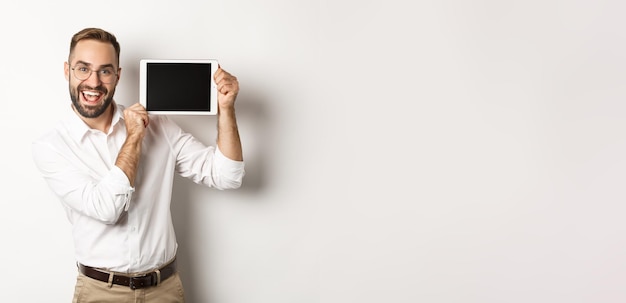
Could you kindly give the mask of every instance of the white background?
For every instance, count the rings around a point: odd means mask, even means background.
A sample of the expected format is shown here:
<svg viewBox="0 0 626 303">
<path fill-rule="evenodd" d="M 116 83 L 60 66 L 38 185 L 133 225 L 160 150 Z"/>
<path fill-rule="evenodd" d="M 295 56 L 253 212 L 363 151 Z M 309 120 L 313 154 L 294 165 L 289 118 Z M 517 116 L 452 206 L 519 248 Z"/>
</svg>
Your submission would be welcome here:
<svg viewBox="0 0 626 303">
<path fill-rule="evenodd" d="M 177 178 L 172 208 L 180 247 L 179 255 L 188 301 L 221 303 L 472 302 L 626 302 L 625 188 L 626 176 L 625 104 L 626 90 L 626 5 L 621 1 L 470 1 L 330 0 L 112 1 L 96 2 L 62 1 L 6 1 L 0 5 L 2 134 L 2 210 L 0 214 L 0 285 L 2 302 L 71 302 L 76 273 L 68 220 L 32 163 L 30 142 L 53 124 L 70 101 L 63 71 L 71 35 L 84 27 L 99 26 L 116 34 L 122 46 L 122 77 L 115 100 L 127 106 L 138 101 L 138 63 L 141 58 L 215 58 L 241 81 L 241 93 L 236 103 L 248 172 L 241 190 L 217 191 Z M 210 145 L 215 141 L 215 117 L 175 117 L 179 124 Z"/>
</svg>

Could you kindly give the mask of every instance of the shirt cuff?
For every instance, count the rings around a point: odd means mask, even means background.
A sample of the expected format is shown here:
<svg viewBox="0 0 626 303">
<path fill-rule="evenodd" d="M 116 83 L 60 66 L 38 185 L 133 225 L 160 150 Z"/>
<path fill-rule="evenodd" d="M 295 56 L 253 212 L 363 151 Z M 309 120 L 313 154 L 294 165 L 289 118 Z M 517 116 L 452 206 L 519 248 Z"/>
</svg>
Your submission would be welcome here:
<svg viewBox="0 0 626 303">
<path fill-rule="evenodd" d="M 125 205 L 123 210 L 127 211 L 129 207 L 133 192 L 135 191 L 135 188 L 131 186 L 130 182 L 128 178 L 124 172 L 119 167 L 114 165 L 109 174 L 106 178 L 109 178 L 110 184 L 114 185 L 113 186 L 114 194 L 125 196 L 121 199 Z"/>
<path fill-rule="evenodd" d="M 216 163 L 220 163 L 220 167 L 228 171 L 234 172 L 238 172 L 243 170 L 244 168 L 244 161 L 239 161 L 233 160 L 225 156 L 220 150 L 218 146 L 216 146 L 215 159 Z"/>
</svg>

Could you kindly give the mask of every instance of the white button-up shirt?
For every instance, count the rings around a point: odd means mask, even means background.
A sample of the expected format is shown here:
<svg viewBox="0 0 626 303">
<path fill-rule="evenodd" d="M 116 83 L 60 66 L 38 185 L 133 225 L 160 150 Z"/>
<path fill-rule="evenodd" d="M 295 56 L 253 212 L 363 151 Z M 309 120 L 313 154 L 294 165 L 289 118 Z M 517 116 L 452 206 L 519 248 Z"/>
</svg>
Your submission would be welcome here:
<svg viewBox="0 0 626 303">
<path fill-rule="evenodd" d="M 244 162 L 227 159 L 216 147 L 204 145 L 165 116 L 152 114 L 142 145 L 142 153 L 133 189 L 125 173 L 115 165 L 118 153 L 126 138 L 126 128 L 123 119 L 123 105 L 115 104 L 116 109 L 108 134 L 89 128 L 70 107 L 69 117 L 63 120 L 52 130 L 34 141 L 32 147 L 34 161 L 50 188 L 59 198 L 71 223 L 77 261 L 85 265 L 120 272 L 133 273 L 146 271 L 162 266 L 176 255 L 177 245 L 170 212 L 173 179 L 175 172 L 197 183 L 220 189 L 240 188 L 244 174 Z"/>
</svg>

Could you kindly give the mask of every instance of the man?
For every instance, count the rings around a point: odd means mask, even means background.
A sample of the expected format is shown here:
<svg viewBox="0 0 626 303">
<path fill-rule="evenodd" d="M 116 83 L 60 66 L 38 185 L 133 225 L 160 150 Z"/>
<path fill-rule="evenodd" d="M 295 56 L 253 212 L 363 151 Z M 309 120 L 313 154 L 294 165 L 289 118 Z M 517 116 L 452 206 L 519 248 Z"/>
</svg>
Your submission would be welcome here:
<svg viewBox="0 0 626 303">
<path fill-rule="evenodd" d="M 184 131 L 166 116 L 148 115 L 144 107 L 137 103 L 126 108 L 112 99 L 122 71 L 119 65 L 120 47 L 115 36 L 99 28 L 85 28 L 71 38 L 69 58 L 64 67 L 65 78 L 69 81 L 71 104 L 68 108 L 68 116 L 49 132 L 33 142 L 33 159 L 50 188 L 59 198 L 71 223 L 79 272 L 75 288 L 74 302 L 184 302 L 184 293 L 176 265 L 177 244 L 171 218 L 170 205 L 174 172 L 201 184 L 219 189 L 232 189 L 240 187 L 244 173 L 244 165 L 234 106 L 239 89 L 238 79 L 219 67 L 215 75 L 218 92 L 218 133 L 216 146 L 206 146 Z"/>
</svg>

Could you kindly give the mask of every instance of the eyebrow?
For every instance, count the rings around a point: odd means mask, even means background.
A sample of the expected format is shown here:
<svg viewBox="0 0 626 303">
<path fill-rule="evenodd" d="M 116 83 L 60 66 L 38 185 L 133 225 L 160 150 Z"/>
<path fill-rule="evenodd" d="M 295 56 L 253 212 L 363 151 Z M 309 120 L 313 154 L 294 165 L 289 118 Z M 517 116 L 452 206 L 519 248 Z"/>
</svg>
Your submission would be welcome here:
<svg viewBox="0 0 626 303">
<path fill-rule="evenodd" d="M 79 60 L 74 64 L 81 64 L 86 65 L 90 67 L 92 66 L 92 64 L 84 61 Z M 116 67 L 114 65 L 109 63 L 109 64 L 100 65 L 99 68 L 105 68 L 109 67 L 114 68 Z"/>
</svg>

